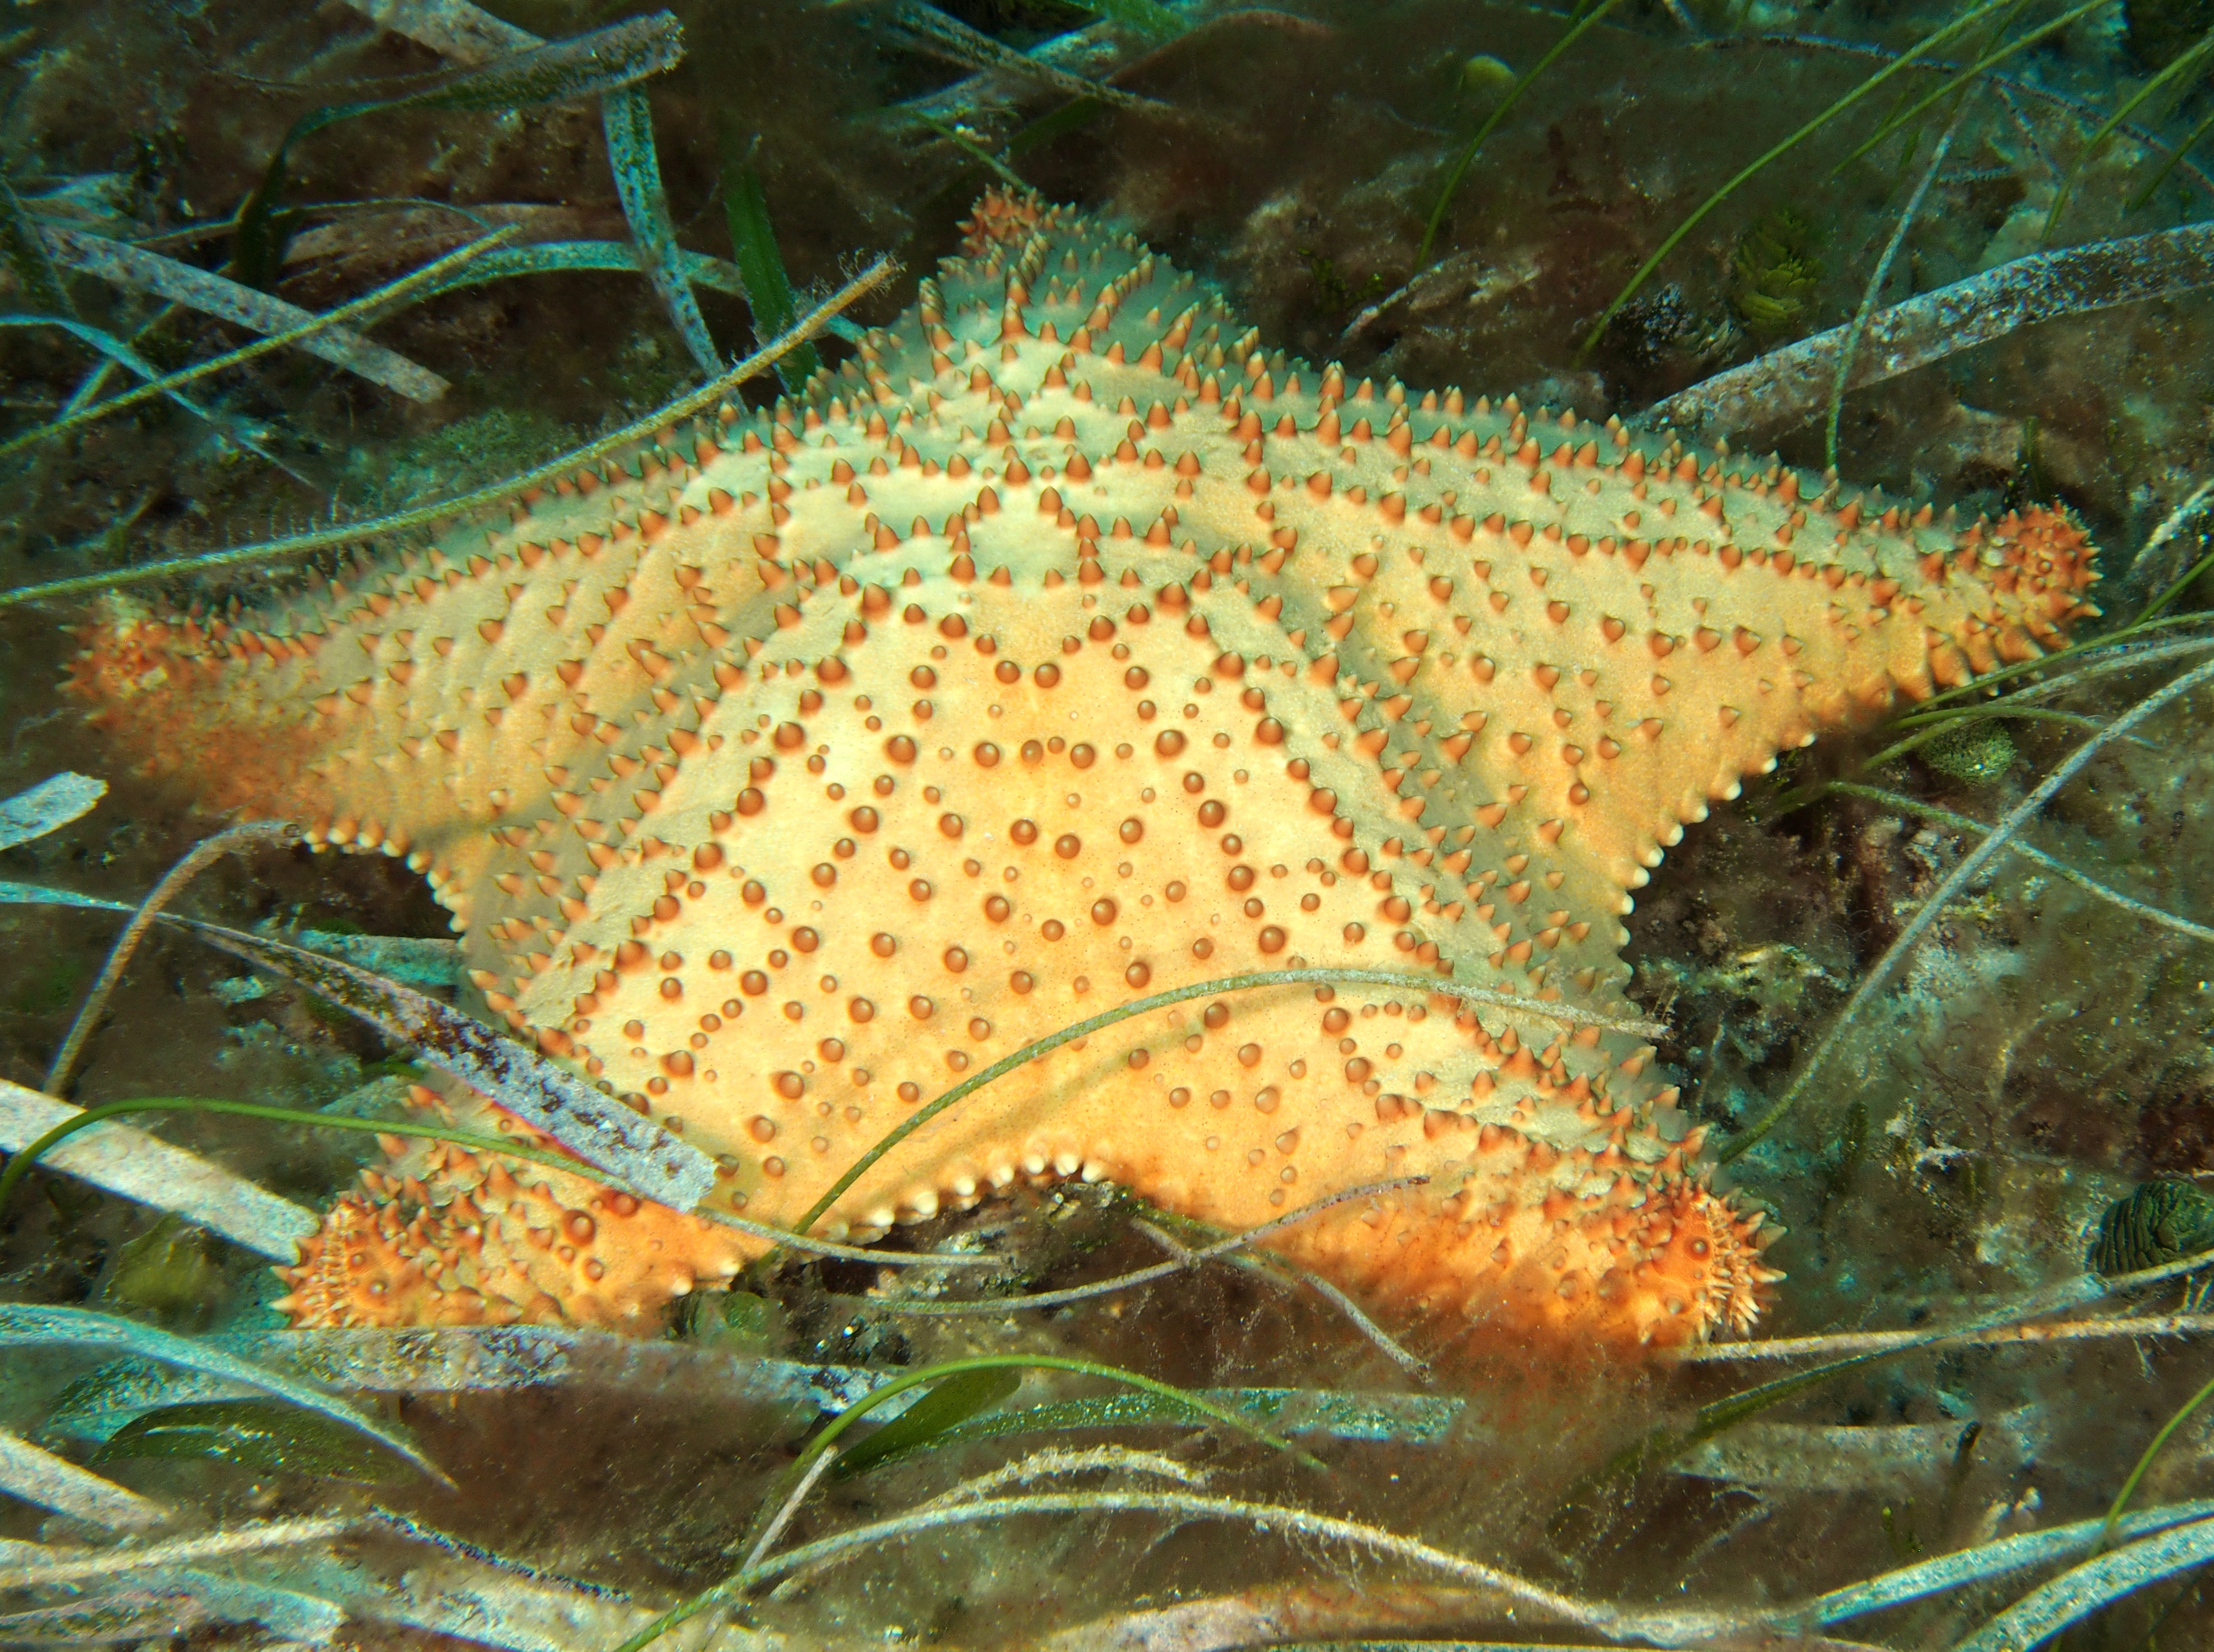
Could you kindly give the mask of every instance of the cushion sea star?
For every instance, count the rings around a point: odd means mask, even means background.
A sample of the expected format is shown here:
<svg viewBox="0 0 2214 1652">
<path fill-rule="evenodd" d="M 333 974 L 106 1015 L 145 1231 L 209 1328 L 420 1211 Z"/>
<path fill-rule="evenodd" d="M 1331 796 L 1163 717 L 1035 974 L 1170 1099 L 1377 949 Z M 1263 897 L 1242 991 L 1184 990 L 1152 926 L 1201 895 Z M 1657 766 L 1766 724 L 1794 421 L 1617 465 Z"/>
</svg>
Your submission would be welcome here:
<svg viewBox="0 0 2214 1652">
<path fill-rule="evenodd" d="M 1636 1345 L 1748 1325 L 1766 1282 L 1758 1220 L 1708 1189 L 1684 1124 L 1634 1037 L 1546 1018 L 1549 1004 L 1626 1015 L 1619 918 L 1667 844 L 1778 752 L 2054 642 L 2095 578 L 2083 535 L 2046 511 L 1965 529 L 1804 493 L 1801 479 L 1505 402 L 1408 393 L 1263 353 L 1209 288 L 1071 211 L 994 193 L 911 313 L 773 416 L 736 419 L 517 502 L 512 523 L 474 529 L 264 612 L 159 620 L 117 609 L 90 631 L 73 681 L 118 742 L 214 809 L 301 821 L 318 842 L 406 856 L 452 911 L 492 1007 L 719 1159 L 718 1203 L 771 1223 L 794 1220 L 866 1146 L 964 1073 L 1112 1003 L 1232 974 L 1306 964 L 1402 968 L 1407 988 L 1274 986 L 1137 1016 L 1043 1058 L 933 1121 L 838 1201 L 823 1231 L 862 1239 L 1026 1178 L 1109 1178 L 1168 1208 L 1242 1229 L 1338 1190 L 1420 1171 L 1428 1184 L 1342 1203 L 1269 1241 L 1291 1257 L 1394 1305 L 1466 1313 L 1498 1333 Z M 670 1296 L 730 1275 L 758 1245 L 728 1229 L 554 1172 L 529 1181 L 444 1147 L 343 1201 L 289 1276 L 300 1324 L 563 1320 L 650 1331 Z M 1415 984 L 1441 978 L 1526 997 L 1530 1012 L 1469 1006 Z"/>
</svg>

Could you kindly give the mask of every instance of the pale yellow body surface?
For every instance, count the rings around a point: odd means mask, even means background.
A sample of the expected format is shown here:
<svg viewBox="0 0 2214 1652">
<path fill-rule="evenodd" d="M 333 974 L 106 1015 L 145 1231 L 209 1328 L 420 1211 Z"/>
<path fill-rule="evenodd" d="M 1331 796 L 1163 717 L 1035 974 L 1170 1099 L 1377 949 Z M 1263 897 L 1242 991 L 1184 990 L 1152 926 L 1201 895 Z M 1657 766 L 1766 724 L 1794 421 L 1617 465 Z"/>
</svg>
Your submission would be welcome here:
<svg viewBox="0 0 2214 1652">
<path fill-rule="evenodd" d="M 1710 1192 L 1636 1038 L 1547 1017 L 1559 1005 L 1627 1019 L 1620 917 L 1667 843 L 1783 750 L 2054 642 L 2094 578 L 2082 535 L 2047 512 L 1958 531 L 1804 495 L 1793 472 L 1740 469 L 1572 419 L 1362 383 L 1261 353 L 1208 290 L 1071 213 L 994 195 L 914 312 L 791 407 L 661 445 L 638 475 L 595 472 L 290 613 L 164 622 L 117 614 L 92 634 L 76 681 L 122 745 L 217 809 L 301 821 L 320 841 L 407 855 L 453 911 L 491 1005 L 722 1164 L 714 1204 L 789 1223 L 881 1135 L 971 1071 L 1115 1003 L 1243 972 L 1318 964 L 1404 970 L 1407 985 L 1251 988 L 1135 1017 L 999 1080 L 924 1127 L 841 1198 L 817 1232 L 862 1239 L 1027 1178 L 1107 1178 L 1174 1210 L 1242 1229 L 1342 1189 L 1422 1172 L 1427 1185 L 1346 1202 L 1270 1241 L 1386 1306 L 1465 1315 L 1480 1333 L 1640 1345 L 1748 1325 L 1765 1280 L 1754 1219 Z M 732 1272 L 758 1245 L 726 1228 L 525 1167 L 521 1180 L 447 1149 L 342 1202 L 292 1278 L 301 1324 L 540 1319 L 653 1330 L 671 1295 Z M 1447 983 L 1526 997 L 1529 1012 L 1454 1000 Z"/>
</svg>

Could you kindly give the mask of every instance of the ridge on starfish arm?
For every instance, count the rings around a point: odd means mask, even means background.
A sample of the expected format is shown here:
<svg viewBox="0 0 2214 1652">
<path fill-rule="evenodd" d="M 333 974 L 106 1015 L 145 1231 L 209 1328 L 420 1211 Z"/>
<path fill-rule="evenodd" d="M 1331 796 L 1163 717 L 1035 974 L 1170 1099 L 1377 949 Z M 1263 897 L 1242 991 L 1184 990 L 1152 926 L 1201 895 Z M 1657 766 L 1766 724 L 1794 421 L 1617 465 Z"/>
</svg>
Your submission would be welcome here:
<svg viewBox="0 0 2214 1652">
<path fill-rule="evenodd" d="M 1214 292 L 1114 232 L 1027 197 L 992 193 L 913 310 L 795 399 L 517 500 L 512 523 L 474 528 L 271 609 L 157 619 L 117 604 L 88 634 L 73 682 L 118 745 L 215 810 L 303 821 L 318 842 L 406 856 L 450 909 L 492 1008 L 719 1159 L 719 1204 L 772 1224 L 796 1220 L 873 1141 L 968 1072 L 1112 1004 L 1243 972 L 1313 964 L 1403 969 L 1408 986 L 1256 988 L 1134 1018 L 1043 1057 L 933 1120 L 836 1202 L 823 1231 L 861 1239 L 1026 1179 L 1098 1178 L 1233 1229 L 1381 1177 L 1428 1172 L 1428 1184 L 1337 1207 L 1269 1242 L 1384 1304 L 1470 1317 L 1480 1333 L 1636 1347 L 1748 1327 L 1771 1282 L 1759 1219 L 1708 1188 L 1690 1131 L 1635 1037 L 1545 1018 L 1550 1004 L 1627 1016 L 1620 916 L 1681 829 L 1788 749 L 2056 643 L 2095 578 L 2084 535 L 2059 514 L 2032 510 L 1962 530 L 1813 490 L 1777 464 L 1748 468 L 1515 402 L 1409 392 L 1263 352 Z M 535 1319 L 651 1330 L 671 1295 L 736 1270 L 755 1241 L 570 1176 L 509 1173 L 445 1148 L 342 1201 L 289 1276 L 302 1325 Z M 1520 994 L 1530 1011 L 1470 1007 L 1428 982 Z"/>
</svg>

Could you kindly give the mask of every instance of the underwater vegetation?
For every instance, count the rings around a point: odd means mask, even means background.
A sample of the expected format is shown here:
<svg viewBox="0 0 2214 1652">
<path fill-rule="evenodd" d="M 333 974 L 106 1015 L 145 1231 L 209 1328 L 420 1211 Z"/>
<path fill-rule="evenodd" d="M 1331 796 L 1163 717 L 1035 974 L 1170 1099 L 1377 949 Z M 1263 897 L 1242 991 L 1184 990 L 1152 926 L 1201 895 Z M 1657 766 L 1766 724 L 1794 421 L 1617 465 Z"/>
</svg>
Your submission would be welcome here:
<svg viewBox="0 0 2214 1652">
<path fill-rule="evenodd" d="M 0 1642 L 32 1645 L 682 1647 L 1839 1644 L 1944 1649 L 2210 1644 L 2214 963 L 2209 522 L 2214 516 L 2214 17 L 2140 0 L 1930 4 L 959 3 L 21 5 L 3 26 L 1 923 Z"/>
<path fill-rule="evenodd" d="M 1759 336 L 1800 329 L 1811 295 L 1820 287 L 1822 273 L 1818 242 L 1813 227 L 1789 208 L 1782 208 L 1744 235 L 1732 260 L 1736 310 L 1746 326 Z"/>
</svg>

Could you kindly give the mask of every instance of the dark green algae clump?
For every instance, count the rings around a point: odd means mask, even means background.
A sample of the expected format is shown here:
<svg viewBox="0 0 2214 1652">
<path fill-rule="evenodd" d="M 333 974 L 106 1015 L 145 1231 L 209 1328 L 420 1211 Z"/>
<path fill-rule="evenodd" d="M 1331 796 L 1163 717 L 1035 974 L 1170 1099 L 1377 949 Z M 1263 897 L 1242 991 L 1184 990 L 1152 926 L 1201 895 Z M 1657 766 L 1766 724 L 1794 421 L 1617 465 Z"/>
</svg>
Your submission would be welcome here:
<svg viewBox="0 0 2214 1652">
<path fill-rule="evenodd" d="M 2101 1215 L 2085 1264 L 2095 1273 L 2111 1277 L 2156 1267 L 2214 1249 L 2214 1199 L 2192 1182 L 2165 1178 L 2145 1184 L 2109 1206 Z"/>
</svg>

